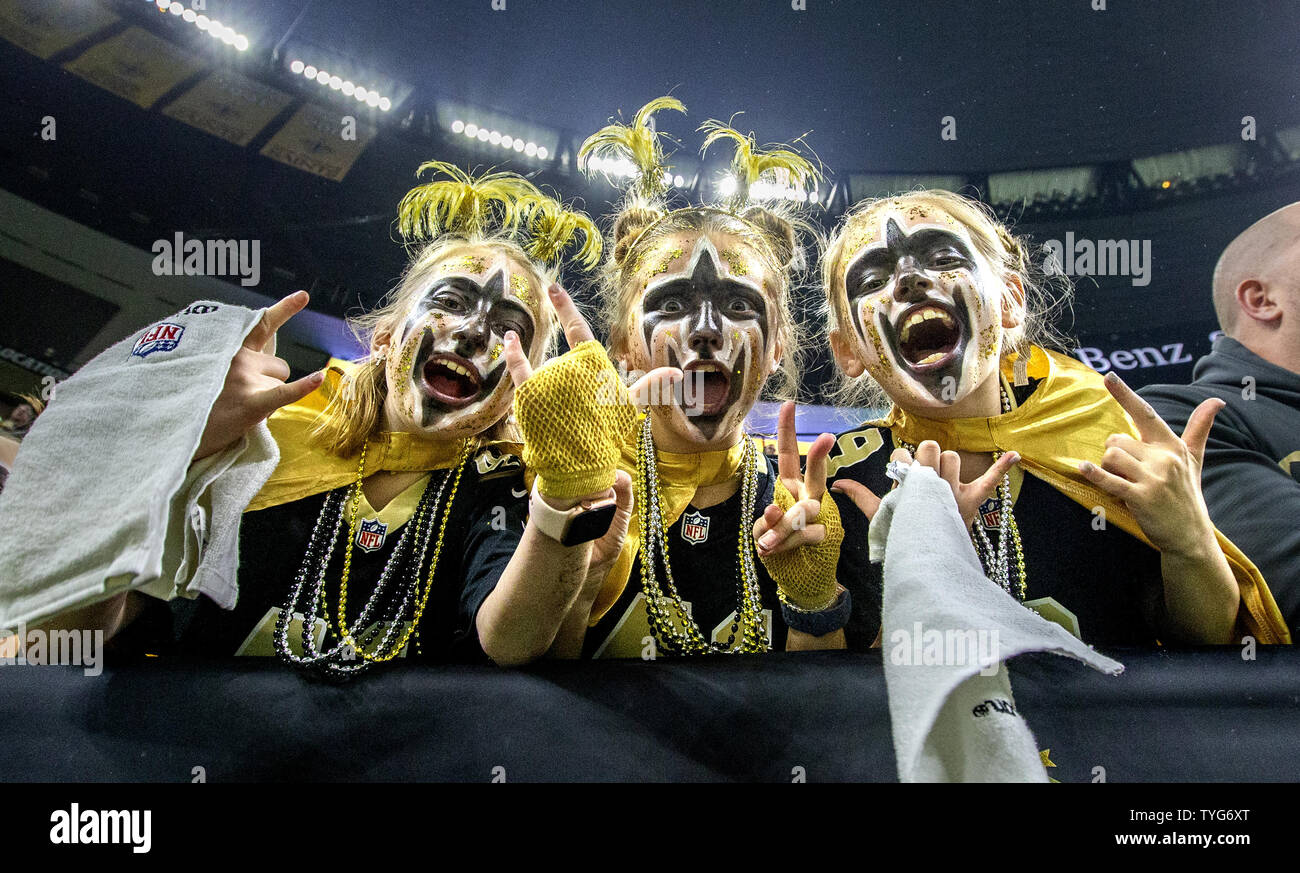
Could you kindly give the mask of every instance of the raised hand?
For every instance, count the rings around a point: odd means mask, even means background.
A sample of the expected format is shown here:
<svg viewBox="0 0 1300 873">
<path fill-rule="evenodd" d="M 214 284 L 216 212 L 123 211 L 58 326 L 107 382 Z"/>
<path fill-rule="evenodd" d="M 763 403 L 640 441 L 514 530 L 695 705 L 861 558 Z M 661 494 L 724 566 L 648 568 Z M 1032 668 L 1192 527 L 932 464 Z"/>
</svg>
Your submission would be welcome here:
<svg viewBox="0 0 1300 873">
<path fill-rule="evenodd" d="M 917 463 L 935 470 L 951 488 L 963 521 L 969 528 L 983 502 L 995 492 L 1003 477 L 1020 459 L 1017 452 L 1004 452 L 983 475 L 969 483 L 962 483 L 960 478 L 961 460 L 956 451 L 941 451 L 937 442 L 928 440 L 918 444 L 915 460 L 906 449 L 896 448 L 889 459 L 904 465 Z M 868 519 L 872 519 L 880 504 L 880 499 L 864 485 L 853 480 L 845 479 L 836 481 L 831 485 L 832 490 L 848 495 Z"/>
<path fill-rule="evenodd" d="M 1112 372 L 1107 374 L 1104 382 L 1114 398 L 1133 420 L 1141 439 L 1115 433 L 1106 439 L 1101 467 L 1086 461 L 1079 465 L 1080 473 L 1095 486 L 1124 503 L 1152 543 L 1163 552 L 1198 554 L 1215 541 L 1212 523 L 1202 495 L 1200 481 L 1205 445 L 1217 412 L 1226 404 L 1219 398 L 1206 399 L 1193 412 L 1181 437 L 1175 434 L 1150 405 Z"/>
<path fill-rule="evenodd" d="M 795 404 L 789 400 L 780 407 L 778 422 L 778 472 L 781 482 L 796 502 L 787 510 L 774 502 L 754 524 L 753 534 L 760 559 L 806 545 L 814 545 L 825 540 L 826 530 L 824 524 L 812 523 L 821 514 L 821 503 L 826 491 L 826 460 L 834 441 L 833 435 L 823 433 L 814 441 L 807 455 L 807 473 L 801 473 L 795 419 Z"/>
<path fill-rule="evenodd" d="M 548 294 L 556 311 L 564 335 L 571 351 L 583 343 L 594 340 L 594 335 L 586 320 L 568 293 L 556 282 L 548 288 Z M 647 373 L 626 390 L 632 401 L 643 400 L 647 397 L 671 397 L 671 386 L 683 378 L 680 370 L 670 367 L 662 367 Z M 533 369 L 516 333 L 509 331 L 505 337 L 505 353 L 507 365 L 513 382 L 517 389 L 533 375 Z M 551 360 L 560 361 L 564 356 Z"/>
<path fill-rule="evenodd" d="M 615 470 L 628 435 L 637 418 L 633 399 L 644 395 L 663 396 L 667 386 L 683 377 L 677 368 L 660 368 L 646 375 L 630 390 L 625 387 L 570 296 L 556 283 L 547 289 L 571 350 L 533 370 L 516 334 L 509 332 L 505 338 L 506 363 L 516 388 L 515 415 L 524 437 L 524 460 L 539 477 L 538 492 L 553 505 L 564 509 L 582 500 L 607 498 L 615 481 Z"/>
<path fill-rule="evenodd" d="M 962 483 L 960 479 L 961 459 L 956 451 L 940 451 L 940 446 L 935 441 L 924 441 L 917 446 L 915 462 L 933 469 L 948 483 L 954 494 L 962 520 L 969 527 L 983 502 L 995 493 L 1004 476 L 1020 459 L 1017 452 L 1006 452 L 1000 455 L 983 475 L 968 483 Z M 910 459 L 905 449 L 896 449 L 891 458 L 907 463 Z"/>
<path fill-rule="evenodd" d="M 214 454 L 233 444 L 246 432 L 280 408 L 304 398 L 320 385 L 324 377 L 323 372 L 317 372 L 292 382 L 287 382 L 291 372 L 287 362 L 273 354 L 276 331 L 306 306 L 310 298 L 305 291 L 297 291 L 264 310 L 260 321 L 248 335 L 232 360 L 223 387 L 210 412 L 193 461 Z"/>
</svg>

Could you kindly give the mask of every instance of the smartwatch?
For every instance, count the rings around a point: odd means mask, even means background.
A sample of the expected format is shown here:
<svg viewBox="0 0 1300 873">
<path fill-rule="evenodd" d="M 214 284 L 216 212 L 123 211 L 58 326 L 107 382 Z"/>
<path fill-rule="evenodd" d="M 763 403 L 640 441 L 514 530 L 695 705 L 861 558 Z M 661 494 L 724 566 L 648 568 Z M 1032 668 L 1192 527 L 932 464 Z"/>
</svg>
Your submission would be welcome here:
<svg viewBox="0 0 1300 873">
<path fill-rule="evenodd" d="M 597 539 L 607 532 L 617 510 L 616 500 L 612 497 L 591 501 L 584 501 L 567 510 L 557 509 L 546 502 L 538 492 L 535 479 L 530 499 L 530 519 L 543 534 L 565 546 L 573 546 Z"/>
</svg>

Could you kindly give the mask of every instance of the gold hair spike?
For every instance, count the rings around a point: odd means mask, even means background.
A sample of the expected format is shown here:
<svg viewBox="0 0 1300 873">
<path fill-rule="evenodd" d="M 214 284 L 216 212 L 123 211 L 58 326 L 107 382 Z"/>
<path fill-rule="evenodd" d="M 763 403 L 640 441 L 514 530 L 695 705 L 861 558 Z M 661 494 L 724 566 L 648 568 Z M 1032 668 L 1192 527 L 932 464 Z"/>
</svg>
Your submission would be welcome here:
<svg viewBox="0 0 1300 873">
<path fill-rule="evenodd" d="M 607 159 L 628 158 L 640 173 L 634 185 L 637 194 L 651 200 L 667 190 L 663 178 L 666 169 L 660 139 L 666 135 L 650 126 L 655 112 L 666 109 L 686 113 L 684 105 L 676 98 L 665 96 L 651 101 L 639 109 L 630 124 L 611 123 L 590 136 L 582 143 L 578 153 L 579 168 L 587 173 L 589 155 Z"/>
<path fill-rule="evenodd" d="M 531 238 L 527 248 L 530 256 L 545 261 L 557 261 L 569 243 L 581 232 L 584 240 L 574 257 L 585 269 L 590 269 L 598 263 L 602 248 L 602 237 L 594 222 L 587 216 L 579 212 L 567 210 L 556 200 L 540 193 L 535 196 L 522 198 L 518 205 L 522 221 L 528 228 Z"/>
<path fill-rule="evenodd" d="M 455 165 L 440 160 L 422 163 L 416 173 L 417 177 L 430 169 L 449 178 L 420 185 L 408 192 L 399 204 L 399 233 L 408 240 L 430 239 L 444 233 L 452 233 L 469 237 L 485 235 L 494 223 L 508 231 L 517 227 L 520 217 L 517 205 L 522 198 L 541 195 L 533 184 L 514 173 L 501 172 L 488 174 L 475 178 Z"/>
<path fill-rule="evenodd" d="M 728 125 L 716 120 L 707 120 L 697 130 L 709 132 L 701 149 L 701 155 L 714 143 L 728 138 L 736 144 L 731 166 L 737 183 L 735 194 L 725 199 L 732 211 L 740 211 L 749 201 L 749 189 L 767 172 L 778 178 L 784 175 L 789 182 L 802 189 L 809 181 L 818 182 L 822 177 L 820 171 L 808 160 L 788 146 L 776 145 L 759 150 L 753 132 L 745 135 Z"/>
<path fill-rule="evenodd" d="M 417 168 L 417 177 L 429 170 L 446 177 L 417 186 L 407 193 L 398 206 L 398 232 L 409 241 L 427 240 L 446 233 L 459 235 L 471 240 L 488 235 L 495 230 L 529 238 L 520 241 L 531 257 L 548 262 L 558 261 L 567 245 L 582 231 L 585 237 L 577 257 L 588 269 L 598 261 L 601 249 L 601 237 L 593 222 L 584 214 L 566 209 L 558 200 L 545 194 L 525 178 L 510 172 L 489 173 L 476 178 L 453 164 L 430 160 Z"/>
</svg>

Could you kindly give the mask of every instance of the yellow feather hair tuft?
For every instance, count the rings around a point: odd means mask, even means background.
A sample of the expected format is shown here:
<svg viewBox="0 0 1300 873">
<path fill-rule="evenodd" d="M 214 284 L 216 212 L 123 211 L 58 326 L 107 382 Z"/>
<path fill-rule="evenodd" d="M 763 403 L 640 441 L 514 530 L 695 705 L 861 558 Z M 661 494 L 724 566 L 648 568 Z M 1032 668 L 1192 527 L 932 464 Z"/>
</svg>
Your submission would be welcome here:
<svg viewBox="0 0 1300 873">
<path fill-rule="evenodd" d="M 606 159 L 628 158 L 639 172 L 634 187 L 636 193 L 646 198 L 653 198 L 663 193 L 666 187 L 663 180 L 665 169 L 661 139 L 667 135 L 653 129 L 650 125 L 654 114 L 664 109 L 686 113 L 685 106 L 676 98 L 666 96 L 650 101 L 638 110 L 630 124 L 611 123 L 588 137 L 582 144 L 578 153 L 579 168 L 587 172 L 589 157 Z"/>
<path fill-rule="evenodd" d="M 418 186 L 407 193 L 398 206 L 398 232 L 408 241 L 429 240 L 444 234 L 453 234 L 473 241 L 499 232 L 518 237 L 531 257 L 548 262 L 558 262 L 568 244 L 581 232 L 585 236 L 576 257 L 588 270 L 598 262 L 601 249 L 601 238 L 593 222 L 584 214 L 566 209 L 558 200 L 545 194 L 525 178 L 510 172 L 489 173 L 476 178 L 455 165 L 440 161 L 429 161 L 419 166 L 416 176 L 422 176 L 427 169 L 444 177 Z"/>
<path fill-rule="evenodd" d="M 757 146 L 754 133 L 742 134 L 734 128 L 717 120 L 707 120 L 697 130 L 708 132 L 701 149 L 703 155 L 713 144 L 723 140 L 730 140 L 736 144 L 731 167 L 737 183 L 736 191 L 728 200 L 733 209 L 740 209 L 749 202 L 749 190 L 765 174 L 770 174 L 770 181 L 786 183 L 803 189 L 809 182 L 819 182 L 823 175 L 810 161 L 788 146 L 778 144 L 761 149 Z"/>
</svg>

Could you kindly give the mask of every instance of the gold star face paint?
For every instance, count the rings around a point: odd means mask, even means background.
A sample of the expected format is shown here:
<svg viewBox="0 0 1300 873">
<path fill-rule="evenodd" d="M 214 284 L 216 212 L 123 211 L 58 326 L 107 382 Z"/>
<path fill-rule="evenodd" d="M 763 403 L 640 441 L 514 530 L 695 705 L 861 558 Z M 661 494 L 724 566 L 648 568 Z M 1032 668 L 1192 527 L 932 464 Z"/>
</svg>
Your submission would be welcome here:
<svg viewBox="0 0 1300 873">
<path fill-rule="evenodd" d="M 707 443 L 728 438 L 740 426 L 760 394 L 762 386 L 775 364 L 772 304 L 764 289 L 765 267 L 742 240 L 727 234 L 703 235 L 687 231 L 669 237 L 641 261 L 641 269 L 631 280 L 645 283 L 644 296 L 630 315 L 631 364 L 640 371 L 666 366 L 683 369 L 687 375 L 678 402 L 653 409 L 654 414 L 665 416 L 671 429 L 689 442 Z"/>
<path fill-rule="evenodd" d="M 844 250 L 843 284 L 835 290 L 841 297 L 842 310 L 850 313 L 857 356 L 893 400 L 905 408 L 944 408 L 960 401 L 992 374 L 996 373 L 1002 345 L 1001 316 L 1004 285 L 961 224 L 936 206 L 890 204 L 853 232 Z"/>
<path fill-rule="evenodd" d="M 440 439 L 458 439 L 481 433 L 507 415 L 513 396 L 513 386 L 502 351 L 506 331 L 515 330 L 526 350 L 542 337 L 539 293 L 522 267 L 505 255 L 486 249 L 480 252 L 456 256 L 437 266 L 425 291 L 413 299 L 387 356 L 387 420 L 393 430 L 435 435 Z"/>
</svg>

